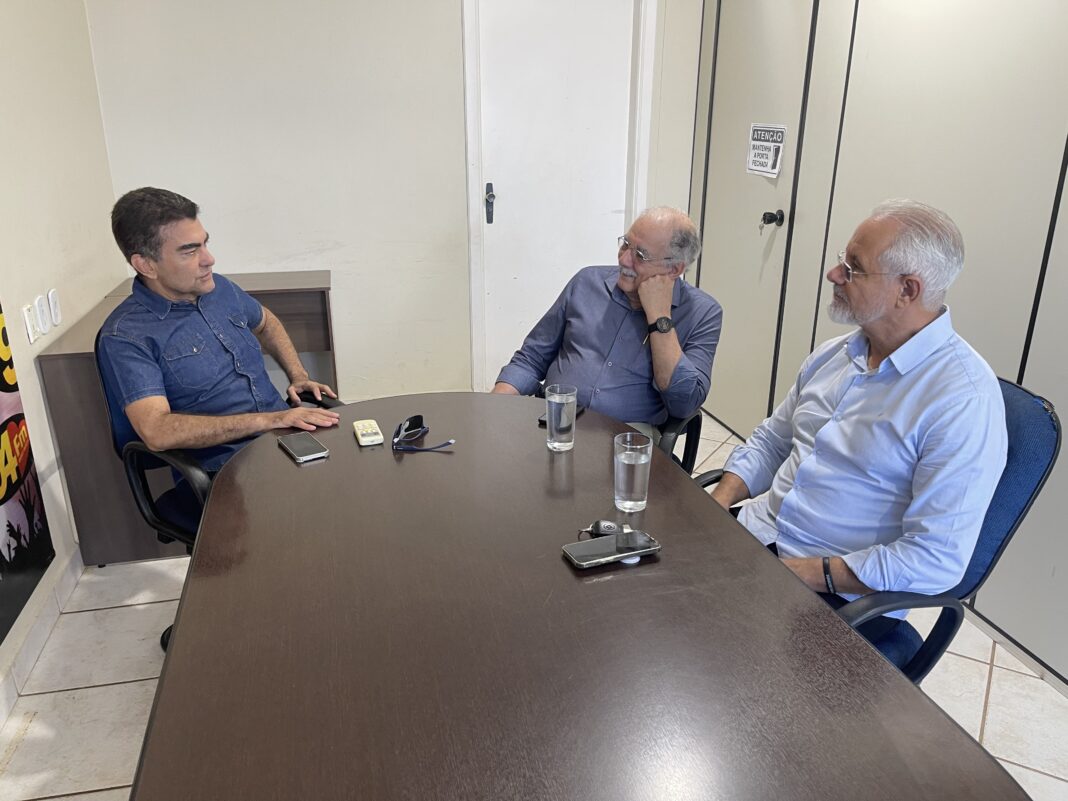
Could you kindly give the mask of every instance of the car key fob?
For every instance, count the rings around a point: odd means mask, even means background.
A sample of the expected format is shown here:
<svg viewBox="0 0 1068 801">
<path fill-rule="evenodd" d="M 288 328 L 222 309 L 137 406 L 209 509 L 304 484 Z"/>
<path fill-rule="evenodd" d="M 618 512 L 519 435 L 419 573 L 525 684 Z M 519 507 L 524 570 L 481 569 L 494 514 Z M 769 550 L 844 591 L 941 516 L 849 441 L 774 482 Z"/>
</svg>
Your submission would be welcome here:
<svg viewBox="0 0 1068 801">
<path fill-rule="evenodd" d="M 623 524 L 622 526 L 610 520 L 602 519 L 593 522 L 584 529 L 580 529 L 580 533 L 586 533 L 593 537 L 609 536 L 621 533 L 627 533 L 631 530 L 630 526 Z"/>
</svg>

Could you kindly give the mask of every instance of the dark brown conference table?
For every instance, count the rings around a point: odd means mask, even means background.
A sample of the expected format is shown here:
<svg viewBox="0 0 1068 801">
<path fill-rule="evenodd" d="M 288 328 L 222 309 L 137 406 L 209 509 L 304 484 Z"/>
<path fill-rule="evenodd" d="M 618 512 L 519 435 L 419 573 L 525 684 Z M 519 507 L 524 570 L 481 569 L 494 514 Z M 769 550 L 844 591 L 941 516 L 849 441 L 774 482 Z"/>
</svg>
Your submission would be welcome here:
<svg viewBox="0 0 1068 801">
<path fill-rule="evenodd" d="M 664 545 L 658 561 L 577 572 L 560 555 L 580 527 L 602 516 L 621 520 L 612 505 L 612 435 L 625 427 L 591 411 L 579 418 L 574 451 L 551 454 L 535 421 L 544 403 L 530 398 L 450 393 L 380 399 L 344 407 L 341 427 L 316 435 L 332 450 L 328 460 L 297 467 L 267 434 L 241 452 L 217 477 L 189 571 L 131 796 L 138 801 L 332 801 L 336 799 L 849 799 L 1027 799 L 1011 777 L 942 711 L 873 650 L 659 451 L 654 452 L 648 509 L 633 518 Z M 452 453 L 392 454 L 389 445 L 358 449 L 351 421 L 374 417 L 388 437 L 400 419 L 421 412 L 431 429 L 426 445 L 456 437 Z"/>
</svg>

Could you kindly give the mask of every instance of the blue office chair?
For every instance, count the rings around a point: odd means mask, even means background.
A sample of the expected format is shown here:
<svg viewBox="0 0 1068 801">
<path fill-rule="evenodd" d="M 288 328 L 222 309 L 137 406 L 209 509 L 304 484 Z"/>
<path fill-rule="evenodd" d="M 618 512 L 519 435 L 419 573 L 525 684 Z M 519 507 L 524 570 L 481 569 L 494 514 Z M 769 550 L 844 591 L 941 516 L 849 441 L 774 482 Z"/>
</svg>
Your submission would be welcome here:
<svg viewBox="0 0 1068 801">
<path fill-rule="evenodd" d="M 906 621 L 900 621 L 871 644 L 915 683 L 919 683 L 931 670 L 948 647 L 964 620 L 963 602 L 973 597 L 995 566 L 1051 473 L 1060 448 L 1061 429 L 1058 417 L 1051 403 L 1010 381 L 999 379 L 1005 404 L 1008 439 L 1007 461 L 984 520 L 975 549 L 960 584 L 944 593 L 932 595 L 907 592 L 876 592 L 853 601 L 838 609 L 839 615 L 855 629 L 864 623 L 887 613 L 908 608 L 943 608 L 926 640 Z M 699 475 L 695 480 L 704 488 L 719 481 L 722 469 Z"/>
<path fill-rule="evenodd" d="M 204 507 L 209 495 L 213 477 L 185 450 L 152 451 L 140 439 L 125 413 L 117 393 L 117 381 L 109 365 L 99 359 L 99 331 L 94 346 L 94 353 L 109 418 L 113 447 L 121 460 L 139 512 L 163 544 L 178 541 L 185 545 L 188 553 L 192 552 Z M 170 467 L 174 485 L 155 496 L 149 482 L 149 472 Z M 345 405 L 341 401 L 326 397 L 317 400 L 311 392 L 301 392 L 300 401 L 329 408 Z M 168 627 L 161 636 L 161 645 L 166 651 L 172 627 Z"/>
</svg>

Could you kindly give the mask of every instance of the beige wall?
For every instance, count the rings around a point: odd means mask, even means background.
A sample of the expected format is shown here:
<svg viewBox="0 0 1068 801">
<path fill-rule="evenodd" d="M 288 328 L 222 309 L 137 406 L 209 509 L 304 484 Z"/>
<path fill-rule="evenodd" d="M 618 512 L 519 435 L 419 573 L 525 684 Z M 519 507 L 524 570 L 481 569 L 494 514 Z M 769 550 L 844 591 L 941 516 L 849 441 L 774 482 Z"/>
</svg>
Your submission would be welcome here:
<svg viewBox="0 0 1068 801">
<path fill-rule="evenodd" d="M 5 0 L 0 6 L 0 134 L 0 217 L 4 222 L 4 255 L 0 263 L 0 293 L 52 537 L 57 555 L 20 618 L 0 646 L 0 680 L 10 681 L 10 669 L 38 617 L 47 626 L 46 608 L 54 609 L 56 588 L 76 548 L 71 522 L 33 358 L 125 276 L 121 261 L 115 261 L 108 223 L 111 200 L 111 186 L 91 58 L 84 6 L 81 0 Z M 19 309 L 34 297 L 54 287 L 59 289 L 65 324 L 29 345 Z M 0 704 L 0 718 L 8 711 Z"/>
<path fill-rule="evenodd" d="M 193 0 L 181 3 L 132 3 L 125 0 L 86 0 L 115 195 L 145 184 L 172 188 L 200 203 L 220 273 L 327 268 L 333 273 L 332 310 L 340 391 L 346 400 L 422 391 L 471 389 L 470 367 L 462 33 L 459 0 L 423 0 L 418 3 L 323 0 L 301 4 L 271 0 L 254 4 Z"/>
</svg>

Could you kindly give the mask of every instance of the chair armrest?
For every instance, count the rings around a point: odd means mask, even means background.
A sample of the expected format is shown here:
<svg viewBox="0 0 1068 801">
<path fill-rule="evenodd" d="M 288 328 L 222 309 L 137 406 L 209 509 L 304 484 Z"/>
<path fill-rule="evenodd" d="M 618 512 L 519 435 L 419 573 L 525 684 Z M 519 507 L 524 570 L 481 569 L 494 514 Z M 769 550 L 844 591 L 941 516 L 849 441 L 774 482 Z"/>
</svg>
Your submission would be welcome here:
<svg viewBox="0 0 1068 801">
<path fill-rule="evenodd" d="M 150 450 L 142 441 L 132 441 L 123 448 L 122 456 L 124 469 L 138 509 L 148 524 L 161 533 L 191 545 L 196 535 L 196 530 L 189 531 L 185 524 L 162 514 L 148 484 L 147 471 L 169 466 L 184 478 L 196 501 L 202 510 L 211 488 L 211 477 L 186 451 L 178 449 L 157 452 Z"/>
<path fill-rule="evenodd" d="M 667 454 L 688 473 L 692 472 L 696 465 L 697 453 L 700 442 L 700 436 L 703 418 L 702 412 L 700 408 L 686 418 L 670 417 L 658 426 L 661 435 L 658 447 Z M 682 458 L 674 456 L 674 450 L 678 437 L 684 433 L 686 437 L 685 447 Z"/>
<path fill-rule="evenodd" d="M 885 591 L 871 593 L 846 604 L 837 610 L 840 617 L 852 627 L 856 627 L 879 616 L 896 611 L 918 608 L 949 608 L 958 610 L 962 620 L 964 612 L 963 607 L 958 599 L 949 595 L 930 595 L 919 593 Z"/>
<path fill-rule="evenodd" d="M 901 670 L 914 683 L 921 682 L 948 647 L 963 622 L 964 609 L 959 599 L 947 594 L 933 595 L 905 592 L 876 592 L 848 603 L 837 610 L 840 617 L 854 629 L 863 623 L 888 612 L 917 608 L 942 608 L 941 614 L 916 653 Z"/>
<path fill-rule="evenodd" d="M 298 394 L 300 401 L 318 406 L 322 408 L 335 408 L 347 405 L 339 399 L 331 398 L 324 394 L 318 400 L 311 391 L 305 390 Z"/>
<path fill-rule="evenodd" d="M 694 480 L 700 487 L 705 488 L 721 480 L 724 472 L 722 469 L 715 469 L 701 474 L 695 477 Z"/>
</svg>

